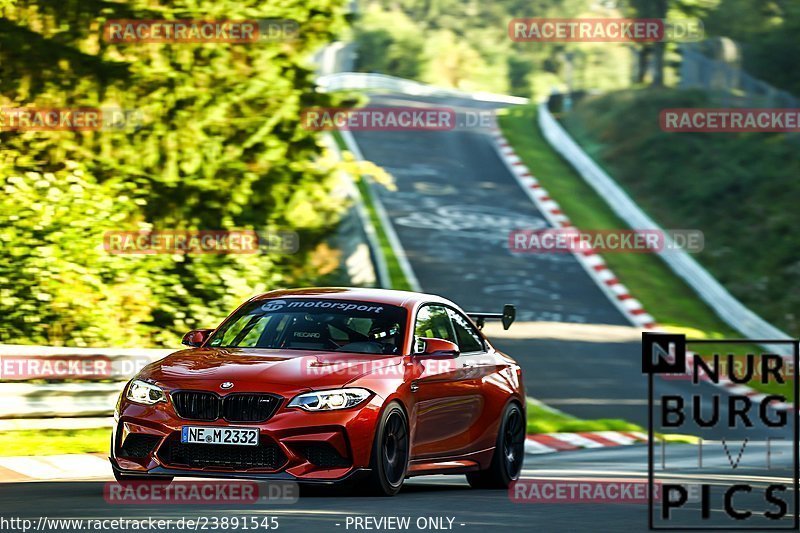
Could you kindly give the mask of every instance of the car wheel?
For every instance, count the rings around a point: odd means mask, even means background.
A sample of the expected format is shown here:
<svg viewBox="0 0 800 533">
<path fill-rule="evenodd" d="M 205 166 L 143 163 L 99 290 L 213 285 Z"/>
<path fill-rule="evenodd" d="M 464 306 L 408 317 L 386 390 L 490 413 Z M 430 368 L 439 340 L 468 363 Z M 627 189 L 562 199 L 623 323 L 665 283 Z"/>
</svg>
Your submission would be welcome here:
<svg viewBox="0 0 800 533">
<path fill-rule="evenodd" d="M 151 483 L 162 483 L 166 485 L 170 484 L 174 478 L 170 476 L 162 476 L 158 477 L 152 476 L 150 477 L 125 475 L 115 469 L 113 471 L 116 481 L 121 485 L 140 482 Z"/>
<path fill-rule="evenodd" d="M 522 467 L 524 456 L 524 448 L 526 425 L 523 412 L 519 405 L 515 403 L 511 403 L 506 407 L 498 433 L 495 450 L 489 468 L 481 471 L 468 473 L 466 476 L 469 483 L 473 488 L 485 488 L 502 489 L 506 488 L 519 477 Z"/>
<path fill-rule="evenodd" d="M 408 465 L 410 443 L 409 438 L 408 421 L 405 413 L 399 404 L 392 402 L 384 411 L 378 424 L 374 441 L 370 465 L 371 471 L 366 483 L 365 488 L 368 494 L 383 496 L 393 496 L 399 492 L 405 479 Z"/>
</svg>

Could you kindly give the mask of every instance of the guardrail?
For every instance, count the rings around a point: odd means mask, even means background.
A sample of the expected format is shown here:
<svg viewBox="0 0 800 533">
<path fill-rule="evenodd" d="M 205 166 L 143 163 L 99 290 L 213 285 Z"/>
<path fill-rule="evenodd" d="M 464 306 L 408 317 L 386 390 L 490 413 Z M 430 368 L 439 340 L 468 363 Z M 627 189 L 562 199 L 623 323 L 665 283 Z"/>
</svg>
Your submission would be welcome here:
<svg viewBox="0 0 800 533">
<path fill-rule="evenodd" d="M 539 126 L 549 144 L 569 162 L 592 188 L 600 195 L 618 216 L 634 229 L 664 230 L 653 221 L 595 161 L 591 159 L 554 118 L 545 103 L 541 103 L 538 108 L 538 118 Z M 699 295 L 715 312 L 726 323 L 747 337 L 753 339 L 792 339 L 789 335 L 767 322 L 745 306 L 733 296 L 704 268 L 691 256 L 683 251 L 659 252 L 661 259 Z M 775 345 L 768 348 L 774 351 Z"/>
<path fill-rule="evenodd" d="M 453 97 L 500 103 L 517 104 L 527 104 L 529 100 L 525 98 L 482 92 L 469 93 L 460 91 L 454 89 L 440 88 L 409 80 L 381 74 L 367 73 L 344 72 L 317 77 L 316 81 L 319 88 L 325 92 L 341 90 L 382 90 L 401 93 L 414 96 L 426 96 Z"/>
<path fill-rule="evenodd" d="M 154 349 L 73 348 L 20 345 L 0 345 L 0 404 L 0 419 L 105 416 L 112 414 L 118 396 L 124 382 L 134 376 L 142 367 L 167 355 L 175 350 Z M 71 363 L 80 368 L 79 372 L 85 374 L 85 379 L 77 376 Z"/>
</svg>

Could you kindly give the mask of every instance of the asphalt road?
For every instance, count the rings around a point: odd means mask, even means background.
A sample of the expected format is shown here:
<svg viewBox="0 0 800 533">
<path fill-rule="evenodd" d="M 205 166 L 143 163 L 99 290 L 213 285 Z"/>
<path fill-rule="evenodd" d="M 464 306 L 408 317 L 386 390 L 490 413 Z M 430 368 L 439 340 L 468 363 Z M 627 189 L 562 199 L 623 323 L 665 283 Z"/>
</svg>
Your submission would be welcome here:
<svg viewBox="0 0 800 533">
<path fill-rule="evenodd" d="M 281 531 L 389 531 L 398 529 L 384 527 L 355 527 L 356 520 L 409 517 L 410 525 L 400 531 L 446 531 L 477 532 L 499 528 L 515 531 L 641 531 L 647 529 L 648 511 L 646 496 L 636 501 L 622 501 L 606 487 L 610 501 L 599 503 L 578 503 L 571 501 L 568 492 L 559 493 L 542 485 L 546 480 L 561 486 L 600 480 L 639 485 L 639 496 L 645 495 L 647 446 L 638 445 L 621 448 L 590 450 L 527 457 L 522 478 L 539 482 L 537 494 L 530 488 L 516 494 L 522 501 L 513 501 L 509 491 L 471 490 L 462 476 L 435 476 L 411 479 L 398 496 L 391 498 L 341 496 L 334 493 L 301 496 L 293 503 L 248 505 L 244 506 L 144 504 L 111 504 L 103 497 L 103 482 L 24 483 L 0 485 L 0 506 L 4 517 L 29 518 L 35 525 L 42 516 L 51 527 L 47 531 L 79 531 L 88 526 L 86 520 L 143 519 L 171 520 L 170 527 L 161 530 L 178 531 L 179 520 L 198 520 L 213 532 L 212 520 L 275 517 Z M 709 445 L 705 451 L 702 468 L 697 465 L 698 452 L 693 445 L 670 445 L 665 452 L 666 469 L 655 472 L 658 481 L 686 484 L 688 500 L 673 516 L 672 521 L 684 525 L 791 527 L 791 517 L 768 522 L 758 513 L 777 509 L 763 498 L 764 486 L 781 483 L 791 486 L 791 466 L 789 446 L 773 449 L 773 460 L 768 469 L 763 445 L 751 447 L 742 455 L 737 469 L 733 470 L 721 447 Z M 734 500 L 736 509 L 753 511 L 751 521 L 733 521 L 725 514 L 721 487 L 745 481 L 754 486 L 752 494 L 739 494 Z M 699 485 L 702 481 L 714 484 L 710 492 L 710 519 L 703 521 L 700 517 Z M 82 526 L 73 524 L 57 529 L 52 526 L 52 519 L 83 519 Z M 535 502 L 529 499 L 538 494 L 546 500 Z M 656 520 L 660 511 L 660 500 L 656 498 Z M 784 494 L 791 510 L 791 495 Z M 375 522 L 361 522 L 375 526 Z"/>
</svg>

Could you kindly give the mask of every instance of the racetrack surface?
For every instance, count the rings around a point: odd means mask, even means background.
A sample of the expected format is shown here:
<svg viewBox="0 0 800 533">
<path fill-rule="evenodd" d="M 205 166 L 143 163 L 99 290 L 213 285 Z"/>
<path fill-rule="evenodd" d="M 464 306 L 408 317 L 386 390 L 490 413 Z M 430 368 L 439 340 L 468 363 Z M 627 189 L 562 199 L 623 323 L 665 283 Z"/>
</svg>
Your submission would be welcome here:
<svg viewBox="0 0 800 533">
<path fill-rule="evenodd" d="M 409 480 L 400 494 L 392 498 L 341 496 L 334 493 L 301 496 L 295 503 L 221 507 L 217 505 L 119 505 L 104 501 L 102 482 L 26 483 L 0 485 L 0 503 L 4 516 L 31 517 L 36 522 L 43 514 L 48 518 L 140 519 L 150 517 L 170 520 L 233 517 L 277 517 L 280 531 L 355 531 L 351 521 L 357 517 L 412 517 L 410 531 L 431 530 L 431 528 L 418 529 L 414 523 L 421 518 L 453 519 L 450 530 L 469 532 L 484 531 L 488 528 L 507 528 L 512 531 L 640 531 L 646 529 L 648 510 L 646 503 L 571 503 L 562 499 L 555 503 L 512 502 L 507 491 L 471 490 L 462 476 L 432 476 Z M 522 478 L 542 480 L 564 479 L 572 482 L 591 480 L 646 480 L 647 446 L 638 446 L 569 452 L 527 458 Z M 775 456 L 771 470 L 764 466 L 764 457 L 755 450 L 742 459 L 737 473 L 733 476 L 720 449 L 709 448 L 704 459 L 703 478 L 715 476 L 715 483 L 730 483 L 734 480 L 754 480 L 757 488 L 773 482 L 786 482 L 786 454 Z M 693 483 L 701 470 L 696 467 L 697 452 L 694 446 L 671 445 L 667 449 L 668 466 L 675 482 Z M 727 525 L 719 495 L 714 491 L 711 518 L 706 524 Z M 757 497 L 744 495 L 736 499 L 740 509 L 748 506 L 755 511 L 772 509 Z M 689 524 L 698 524 L 699 503 L 690 501 L 679 515 Z M 790 522 L 782 520 L 782 526 L 791 526 Z M 79 531 L 67 528 L 59 531 Z"/>
</svg>

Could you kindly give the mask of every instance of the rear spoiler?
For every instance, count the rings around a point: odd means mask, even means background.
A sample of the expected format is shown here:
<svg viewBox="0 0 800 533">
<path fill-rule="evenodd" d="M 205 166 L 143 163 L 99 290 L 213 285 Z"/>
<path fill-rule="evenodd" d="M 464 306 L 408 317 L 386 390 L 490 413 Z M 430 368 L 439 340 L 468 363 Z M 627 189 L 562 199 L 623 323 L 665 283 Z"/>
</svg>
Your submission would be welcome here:
<svg viewBox="0 0 800 533">
<path fill-rule="evenodd" d="M 508 330 L 511 325 L 514 321 L 516 316 L 516 310 L 514 305 L 510 304 L 504 304 L 502 313 L 478 313 L 468 312 L 467 315 L 476 322 L 479 329 L 482 329 L 486 320 L 501 320 L 503 325 L 504 330 Z"/>
</svg>

